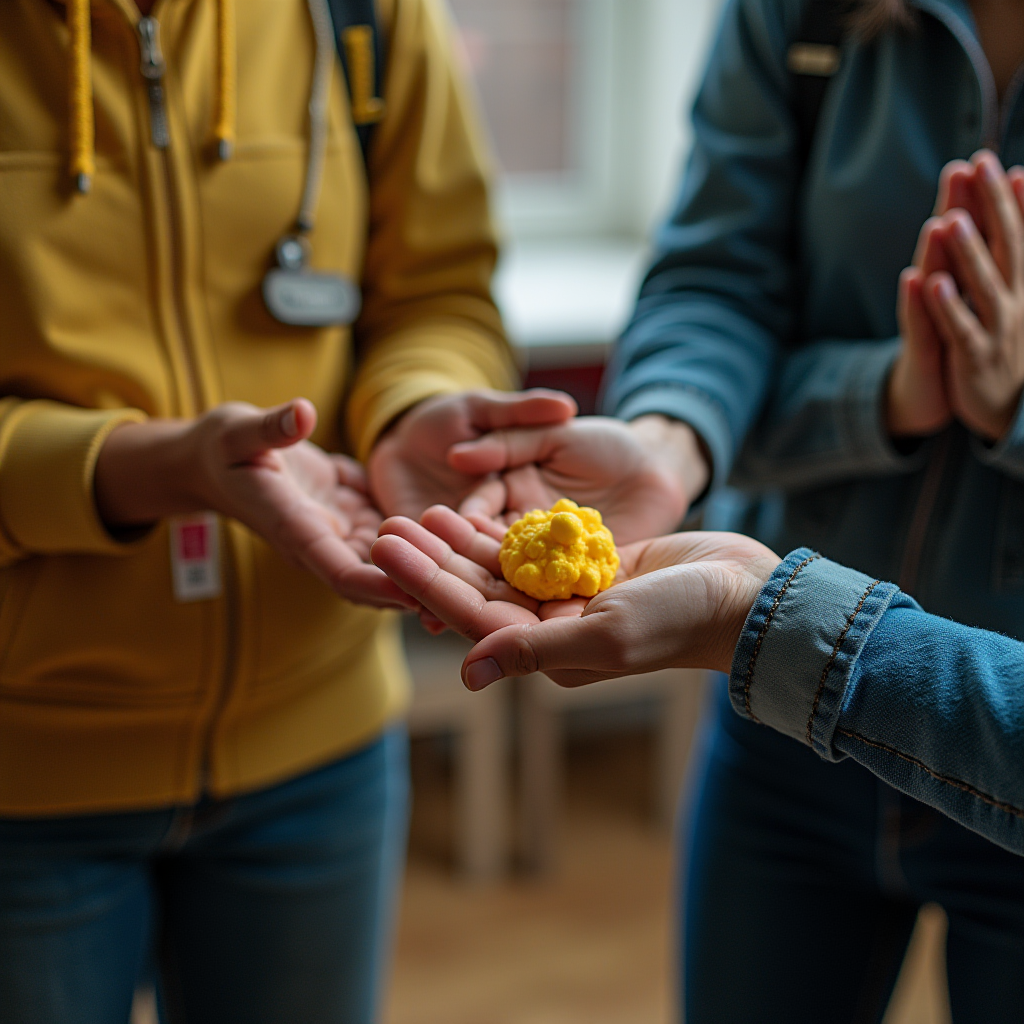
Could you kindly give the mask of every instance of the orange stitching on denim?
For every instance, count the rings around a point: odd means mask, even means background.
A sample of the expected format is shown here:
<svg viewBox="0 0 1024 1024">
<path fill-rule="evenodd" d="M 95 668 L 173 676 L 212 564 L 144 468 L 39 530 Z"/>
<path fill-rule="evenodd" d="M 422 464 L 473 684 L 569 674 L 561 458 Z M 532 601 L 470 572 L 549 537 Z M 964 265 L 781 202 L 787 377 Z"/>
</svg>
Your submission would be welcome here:
<svg viewBox="0 0 1024 1024">
<path fill-rule="evenodd" d="M 847 634 L 868 597 L 879 584 L 880 580 L 875 580 L 868 587 L 854 610 L 849 616 L 833 648 L 830 656 L 822 672 L 814 698 L 810 715 L 807 722 L 806 737 L 808 745 L 812 745 L 812 726 L 826 682 L 827 677 L 836 659 Z"/>
<path fill-rule="evenodd" d="M 797 574 L 811 562 L 820 558 L 820 554 L 815 553 L 807 557 L 795 567 L 775 598 L 757 638 L 751 657 L 745 679 L 744 694 L 744 704 L 747 715 L 754 721 L 760 721 L 752 712 L 750 702 L 750 692 L 757 659 L 765 636 L 769 628 L 774 615 L 784 595 Z"/>
<path fill-rule="evenodd" d="M 949 785 L 973 796 L 985 803 L 1014 816 L 1024 819 L 1024 810 L 1006 802 L 999 800 L 956 778 L 939 773 L 920 760 L 883 743 L 871 740 L 857 733 L 848 730 L 837 728 L 835 732 L 897 757 L 919 768 L 938 781 Z"/>
</svg>

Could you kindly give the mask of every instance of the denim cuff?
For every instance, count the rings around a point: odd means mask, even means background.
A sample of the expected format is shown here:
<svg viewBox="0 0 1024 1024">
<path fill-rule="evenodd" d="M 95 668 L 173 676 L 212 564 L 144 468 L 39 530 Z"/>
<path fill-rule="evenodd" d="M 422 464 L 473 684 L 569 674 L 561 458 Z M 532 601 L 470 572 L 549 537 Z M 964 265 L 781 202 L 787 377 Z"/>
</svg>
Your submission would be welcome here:
<svg viewBox="0 0 1024 1024">
<path fill-rule="evenodd" d="M 696 511 L 710 493 L 725 482 L 734 457 L 734 441 L 724 410 L 702 390 L 682 384 L 665 382 L 635 390 L 615 408 L 613 415 L 622 420 L 633 420 L 645 415 L 658 414 L 689 424 L 707 447 L 712 463 L 709 484 L 688 511 L 688 517 Z"/>
<path fill-rule="evenodd" d="M 734 709 L 742 716 L 763 723 L 814 748 L 826 760 L 841 760 L 845 755 L 833 748 L 833 736 L 851 674 L 867 639 L 899 590 L 895 585 L 879 581 L 835 563 L 804 547 L 788 554 L 760 591 L 749 613 L 735 651 L 729 683 L 730 698 Z"/>
<path fill-rule="evenodd" d="M 993 445 L 987 444 L 976 436 L 972 438 L 974 453 L 980 462 L 1017 479 L 1024 479 L 1024 396 L 1022 396 L 1013 421 L 1006 435 Z"/>
</svg>

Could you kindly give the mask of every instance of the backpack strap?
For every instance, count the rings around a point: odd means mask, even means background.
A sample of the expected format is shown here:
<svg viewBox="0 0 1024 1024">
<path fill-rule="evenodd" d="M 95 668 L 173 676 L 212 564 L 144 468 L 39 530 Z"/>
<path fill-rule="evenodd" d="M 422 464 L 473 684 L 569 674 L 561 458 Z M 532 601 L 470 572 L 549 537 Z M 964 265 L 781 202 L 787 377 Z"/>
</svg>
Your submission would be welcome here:
<svg viewBox="0 0 1024 1024">
<path fill-rule="evenodd" d="M 787 66 L 792 80 L 793 110 L 797 123 L 800 166 L 806 168 L 829 81 L 839 68 L 841 43 L 847 33 L 850 8 L 850 0 L 806 0 L 796 38 L 787 50 Z"/>
<path fill-rule="evenodd" d="M 352 119 L 358 136 L 364 163 L 367 168 L 370 142 L 374 125 L 384 116 L 385 105 L 382 95 L 382 85 L 385 69 L 386 56 L 384 40 L 380 28 L 375 0 L 328 0 L 332 18 L 336 43 L 348 86 Z"/>
</svg>

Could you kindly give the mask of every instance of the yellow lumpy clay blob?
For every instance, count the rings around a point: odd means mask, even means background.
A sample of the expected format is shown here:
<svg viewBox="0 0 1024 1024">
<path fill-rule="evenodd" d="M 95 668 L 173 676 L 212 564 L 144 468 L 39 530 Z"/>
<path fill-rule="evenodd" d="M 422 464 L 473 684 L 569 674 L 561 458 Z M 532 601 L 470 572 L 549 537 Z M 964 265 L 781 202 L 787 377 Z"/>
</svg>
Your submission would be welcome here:
<svg viewBox="0 0 1024 1024">
<path fill-rule="evenodd" d="M 612 584 L 620 563 L 611 532 L 603 523 L 601 515 L 596 509 L 580 506 L 568 499 L 560 499 L 549 511 L 535 510 L 528 513 L 508 529 L 499 552 L 499 562 L 505 579 L 514 587 L 538 600 L 563 600 L 575 596 L 592 597 Z"/>
</svg>

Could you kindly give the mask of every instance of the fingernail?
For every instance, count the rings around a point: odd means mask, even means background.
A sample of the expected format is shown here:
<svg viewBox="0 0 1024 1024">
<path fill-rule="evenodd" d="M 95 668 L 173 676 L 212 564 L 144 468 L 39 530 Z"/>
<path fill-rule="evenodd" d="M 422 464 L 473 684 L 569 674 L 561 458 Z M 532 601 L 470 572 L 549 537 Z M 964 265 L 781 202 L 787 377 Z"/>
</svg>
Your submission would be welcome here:
<svg viewBox="0 0 1024 1024">
<path fill-rule="evenodd" d="M 952 282 L 947 279 L 943 278 L 936 283 L 936 288 L 940 298 L 946 301 L 951 300 L 955 292 Z"/>
<path fill-rule="evenodd" d="M 971 232 L 969 223 L 967 218 L 963 216 L 958 216 L 953 219 L 953 229 L 959 240 L 966 241 L 970 238 Z"/>
<path fill-rule="evenodd" d="M 466 670 L 466 686 L 472 691 L 478 691 L 495 682 L 503 677 L 503 673 L 496 661 L 492 658 L 486 658 L 472 663 Z"/>
<path fill-rule="evenodd" d="M 286 437 L 293 437 L 298 434 L 298 430 L 296 410 L 293 405 L 284 415 L 281 419 L 281 428 Z"/>
</svg>

